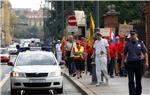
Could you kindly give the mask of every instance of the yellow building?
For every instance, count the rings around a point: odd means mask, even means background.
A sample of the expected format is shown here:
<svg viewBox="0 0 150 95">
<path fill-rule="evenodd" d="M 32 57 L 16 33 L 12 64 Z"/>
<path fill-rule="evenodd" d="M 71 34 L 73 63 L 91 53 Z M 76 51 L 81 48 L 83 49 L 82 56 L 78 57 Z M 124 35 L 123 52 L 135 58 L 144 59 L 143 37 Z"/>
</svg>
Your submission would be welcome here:
<svg viewBox="0 0 150 95">
<path fill-rule="evenodd" d="M 4 36 L 4 6 L 3 8 L 4 2 L 2 1 L 0 1 L 0 38 L 1 36 L 0 41 L 0 46 L 4 46 L 4 41 L 5 43 Z"/>
<path fill-rule="evenodd" d="M 2 46 L 6 46 L 10 44 L 11 44 L 12 40 L 11 36 L 10 35 L 11 26 L 10 23 L 10 11 L 11 9 L 10 8 L 11 6 L 8 0 L 2 0 L 1 2 L 1 6 L 0 10 L 1 14 L 0 15 L 0 19 L 1 33 L 1 44 Z"/>
</svg>

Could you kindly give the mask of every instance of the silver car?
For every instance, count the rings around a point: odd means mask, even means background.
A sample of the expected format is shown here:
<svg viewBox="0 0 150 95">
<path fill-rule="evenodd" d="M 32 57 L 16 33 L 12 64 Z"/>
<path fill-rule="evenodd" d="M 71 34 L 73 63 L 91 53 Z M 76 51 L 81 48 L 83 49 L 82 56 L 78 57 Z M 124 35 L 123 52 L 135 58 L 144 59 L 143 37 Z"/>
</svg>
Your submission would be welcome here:
<svg viewBox="0 0 150 95">
<path fill-rule="evenodd" d="M 12 63 L 7 63 L 12 66 L 13 65 L 14 67 L 11 73 L 11 94 L 15 94 L 21 91 L 22 90 L 54 90 L 58 93 L 63 93 L 63 77 L 61 71 L 61 69 L 53 53 L 44 51 L 27 51 L 25 52 L 21 52 L 17 57 L 14 64 Z"/>
<path fill-rule="evenodd" d="M 15 44 L 11 45 L 9 45 L 8 48 L 9 53 L 12 54 L 17 54 L 17 49 Z"/>
</svg>

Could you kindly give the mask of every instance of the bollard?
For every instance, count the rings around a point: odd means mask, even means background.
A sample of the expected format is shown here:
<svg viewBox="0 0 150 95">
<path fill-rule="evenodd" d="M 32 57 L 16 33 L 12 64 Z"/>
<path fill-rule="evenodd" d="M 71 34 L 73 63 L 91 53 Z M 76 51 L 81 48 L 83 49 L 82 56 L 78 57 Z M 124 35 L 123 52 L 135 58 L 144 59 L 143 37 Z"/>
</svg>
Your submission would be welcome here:
<svg viewBox="0 0 150 95">
<path fill-rule="evenodd" d="M 94 61 L 95 59 L 93 57 L 92 61 L 91 65 L 92 63 L 92 83 L 97 83 L 96 73 L 95 62 Z"/>
</svg>

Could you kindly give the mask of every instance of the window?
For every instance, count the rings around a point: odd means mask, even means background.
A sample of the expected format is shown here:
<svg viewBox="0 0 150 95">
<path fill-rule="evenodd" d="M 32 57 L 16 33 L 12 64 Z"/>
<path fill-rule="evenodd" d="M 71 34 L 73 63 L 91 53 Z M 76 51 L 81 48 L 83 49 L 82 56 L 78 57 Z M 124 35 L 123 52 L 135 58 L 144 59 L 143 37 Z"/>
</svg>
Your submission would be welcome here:
<svg viewBox="0 0 150 95">
<path fill-rule="evenodd" d="M 39 53 L 41 54 L 35 53 L 37 54 L 23 54 L 19 55 L 16 61 L 16 64 L 17 66 L 20 65 L 18 66 L 23 65 L 56 65 L 56 61 L 54 57 L 52 56 L 48 56 L 50 55 Z"/>
</svg>

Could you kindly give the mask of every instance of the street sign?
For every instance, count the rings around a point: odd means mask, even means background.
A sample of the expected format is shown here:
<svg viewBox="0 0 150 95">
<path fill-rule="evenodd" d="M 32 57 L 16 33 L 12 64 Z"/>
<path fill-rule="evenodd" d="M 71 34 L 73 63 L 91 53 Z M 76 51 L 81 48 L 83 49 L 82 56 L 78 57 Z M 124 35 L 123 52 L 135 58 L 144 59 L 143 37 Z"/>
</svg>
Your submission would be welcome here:
<svg viewBox="0 0 150 95">
<path fill-rule="evenodd" d="M 77 26 L 77 24 L 76 17 L 74 15 L 70 15 L 68 18 L 68 26 Z"/>
<path fill-rule="evenodd" d="M 75 15 L 70 15 L 67 20 L 69 21 L 67 21 L 68 25 L 67 28 L 68 32 L 78 32 L 78 28 L 76 19 Z"/>
<path fill-rule="evenodd" d="M 76 26 L 67 26 L 68 33 L 69 32 L 78 32 L 78 27 Z"/>
</svg>

